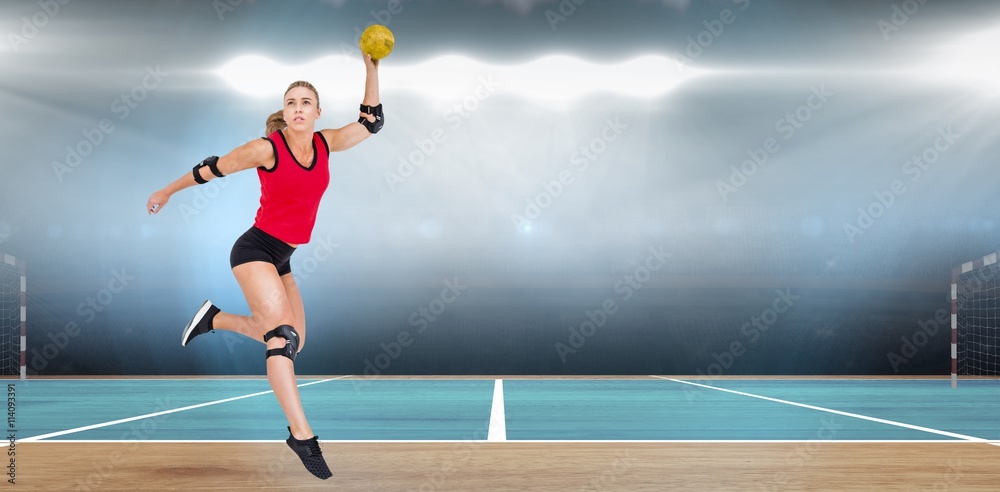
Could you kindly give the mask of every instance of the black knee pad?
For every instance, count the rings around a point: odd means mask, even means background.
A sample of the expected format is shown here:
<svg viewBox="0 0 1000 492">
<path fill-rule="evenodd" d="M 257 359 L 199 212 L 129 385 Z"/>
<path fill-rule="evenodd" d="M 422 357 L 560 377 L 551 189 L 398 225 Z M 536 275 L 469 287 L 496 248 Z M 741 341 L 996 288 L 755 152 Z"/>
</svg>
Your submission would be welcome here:
<svg viewBox="0 0 1000 492">
<path fill-rule="evenodd" d="M 281 348 L 271 349 L 267 350 L 265 359 L 278 355 L 285 356 L 294 362 L 300 344 L 298 332 L 292 326 L 288 325 L 281 325 L 266 333 L 263 338 L 265 343 L 275 336 L 284 338 L 286 342 L 285 346 Z"/>
</svg>

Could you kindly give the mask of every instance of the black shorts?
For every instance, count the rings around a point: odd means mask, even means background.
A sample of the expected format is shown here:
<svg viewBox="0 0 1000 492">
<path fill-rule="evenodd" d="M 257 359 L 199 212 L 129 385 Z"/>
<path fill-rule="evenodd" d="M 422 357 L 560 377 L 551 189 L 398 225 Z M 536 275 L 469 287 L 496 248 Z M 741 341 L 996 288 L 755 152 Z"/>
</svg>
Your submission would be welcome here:
<svg viewBox="0 0 1000 492">
<path fill-rule="evenodd" d="M 231 252 L 230 261 L 233 268 L 241 264 L 256 261 L 268 262 L 275 266 L 280 276 L 291 273 L 290 258 L 294 252 L 295 248 L 254 226 L 244 233 L 235 243 Z"/>
</svg>

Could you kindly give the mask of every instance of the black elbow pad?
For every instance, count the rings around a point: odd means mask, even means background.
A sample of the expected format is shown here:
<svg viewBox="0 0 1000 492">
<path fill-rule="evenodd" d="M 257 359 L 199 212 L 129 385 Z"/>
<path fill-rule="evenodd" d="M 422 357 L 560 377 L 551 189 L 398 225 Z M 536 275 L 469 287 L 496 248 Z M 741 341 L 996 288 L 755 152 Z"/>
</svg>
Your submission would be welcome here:
<svg viewBox="0 0 1000 492">
<path fill-rule="evenodd" d="M 378 133 L 378 131 L 382 129 L 384 122 L 384 117 L 382 104 L 375 106 L 370 106 L 362 104 L 360 106 L 360 112 L 367 114 L 372 115 L 376 118 L 374 122 L 369 121 L 366 117 L 360 116 L 358 122 L 362 124 L 373 134 Z"/>
<path fill-rule="evenodd" d="M 222 178 L 224 176 L 217 166 L 217 164 L 219 157 L 215 156 L 210 156 L 194 167 L 192 172 L 195 181 L 199 184 L 203 184 L 207 183 L 207 180 L 203 179 L 200 174 L 200 169 L 204 167 L 208 167 L 214 176 Z"/>
</svg>

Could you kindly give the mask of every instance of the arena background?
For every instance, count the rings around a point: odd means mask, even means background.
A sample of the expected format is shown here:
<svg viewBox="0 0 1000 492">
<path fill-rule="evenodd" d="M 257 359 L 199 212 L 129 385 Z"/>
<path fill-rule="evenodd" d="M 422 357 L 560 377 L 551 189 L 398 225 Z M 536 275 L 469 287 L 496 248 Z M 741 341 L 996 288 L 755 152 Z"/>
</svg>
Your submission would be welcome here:
<svg viewBox="0 0 1000 492">
<path fill-rule="evenodd" d="M 380 67 L 387 124 L 382 132 L 351 151 L 331 155 L 332 180 L 311 242 L 292 257 L 307 311 L 307 347 L 297 361 L 298 374 L 947 374 L 949 369 L 948 288 L 951 267 L 999 249 L 996 205 L 998 4 L 973 1 L 520 1 L 286 2 L 282 1 L 6 2 L 0 7 L 0 98 L 4 147 L 0 185 L 0 250 L 28 263 L 28 375 L 264 374 L 263 345 L 222 332 L 181 348 L 179 331 L 205 298 L 227 310 L 246 314 L 246 306 L 228 266 L 229 246 L 252 222 L 260 193 L 252 171 L 181 192 L 156 217 L 145 214 L 146 198 L 206 156 L 223 153 L 262 134 L 265 117 L 279 107 L 281 90 L 323 57 L 354 57 L 356 66 L 332 61 L 316 82 L 325 111 L 317 127 L 338 127 L 354 120 L 363 89 L 360 59 L 350 50 L 365 25 L 382 22 L 395 32 L 397 47 Z M 511 73 L 538 78 L 525 86 Z"/>
</svg>

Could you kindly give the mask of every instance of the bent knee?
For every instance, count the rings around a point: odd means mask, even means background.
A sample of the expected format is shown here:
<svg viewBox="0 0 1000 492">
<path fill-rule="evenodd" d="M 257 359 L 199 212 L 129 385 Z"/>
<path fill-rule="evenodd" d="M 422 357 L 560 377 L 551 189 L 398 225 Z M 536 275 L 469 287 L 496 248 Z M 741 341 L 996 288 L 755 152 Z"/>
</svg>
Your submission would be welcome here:
<svg viewBox="0 0 1000 492">
<path fill-rule="evenodd" d="M 298 348 L 297 353 L 301 353 L 305 345 L 306 339 L 306 332 L 304 327 L 300 328 L 296 325 L 296 330 L 299 335 L 299 344 Z"/>
<path fill-rule="evenodd" d="M 252 323 L 256 331 L 262 335 L 267 332 L 272 330 L 277 327 L 283 325 L 287 325 L 294 326 L 294 317 L 289 313 L 276 312 L 265 315 L 254 313 L 251 316 Z"/>
</svg>

